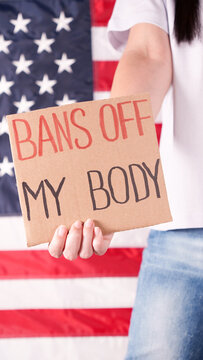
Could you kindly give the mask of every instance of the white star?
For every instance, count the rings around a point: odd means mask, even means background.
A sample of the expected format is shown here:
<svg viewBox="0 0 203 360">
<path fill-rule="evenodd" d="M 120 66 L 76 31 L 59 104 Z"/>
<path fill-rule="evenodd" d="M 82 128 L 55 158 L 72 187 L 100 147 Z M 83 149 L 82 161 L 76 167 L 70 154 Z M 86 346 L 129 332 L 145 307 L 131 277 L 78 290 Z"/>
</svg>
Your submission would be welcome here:
<svg viewBox="0 0 203 360">
<path fill-rule="evenodd" d="M 49 94 L 53 94 L 53 90 L 52 87 L 58 82 L 55 80 L 50 80 L 47 74 L 46 74 L 42 77 L 44 78 L 40 81 L 36 81 L 36 84 L 40 87 L 39 94 L 44 94 L 42 93 L 48 92 Z"/>
<path fill-rule="evenodd" d="M 46 35 L 46 33 L 42 33 L 41 37 L 42 38 L 38 40 L 34 40 L 34 44 L 35 42 L 38 46 L 38 48 L 37 52 L 40 53 L 44 51 L 46 51 L 50 53 L 52 50 L 50 46 L 56 41 L 53 39 L 48 39 Z"/>
<path fill-rule="evenodd" d="M 14 31 L 14 33 L 16 33 L 21 30 L 22 31 L 26 33 L 27 32 L 28 32 L 27 26 L 31 21 L 31 19 L 25 19 L 23 18 L 22 13 L 18 13 L 17 19 L 15 20 L 10 20 L 11 23 L 15 26 Z"/>
<path fill-rule="evenodd" d="M 68 95 L 66 94 L 65 93 L 62 100 L 55 101 L 57 102 L 55 103 L 59 106 L 69 104 L 74 103 L 77 101 L 73 99 L 69 99 Z"/>
<path fill-rule="evenodd" d="M 19 102 L 14 102 L 14 104 L 18 109 L 18 113 L 26 112 L 30 111 L 30 106 L 31 108 L 34 104 L 34 101 L 28 101 L 25 95 L 22 95 L 22 96 Z"/>
<path fill-rule="evenodd" d="M 0 123 L 0 136 L 4 134 L 4 133 L 7 134 L 5 133 L 9 134 L 8 125 L 7 121 L 5 116 L 3 116 L 2 121 Z"/>
<path fill-rule="evenodd" d="M 66 71 L 70 73 L 72 73 L 72 70 L 71 65 L 75 63 L 76 61 L 76 59 L 69 59 L 65 53 L 63 53 L 61 59 L 58 59 L 54 61 L 54 62 L 59 66 L 58 71 L 60 73 L 64 71 Z"/>
<path fill-rule="evenodd" d="M 12 62 L 16 68 L 16 74 L 18 74 L 22 72 L 25 72 L 27 74 L 31 73 L 30 72 L 29 66 L 31 66 L 33 62 L 34 61 L 28 60 L 26 60 L 24 55 L 22 54 L 21 54 L 19 59 L 18 61 L 14 61 Z"/>
<path fill-rule="evenodd" d="M 7 95 L 11 95 L 10 86 L 11 88 L 14 84 L 14 82 L 12 81 L 7 81 L 5 76 L 3 75 L 2 74 L 0 81 L 0 96 L 2 93 L 6 93 Z"/>
<path fill-rule="evenodd" d="M 13 42 L 9 40 L 5 40 L 3 35 L 0 35 L 0 53 L 1 51 L 7 54 L 9 53 L 8 46 Z"/>
<path fill-rule="evenodd" d="M 8 159 L 8 157 L 4 157 L 3 160 L 2 164 L 1 162 L 0 165 L 0 177 L 5 176 L 3 175 L 8 174 L 9 176 L 13 176 L 14 175 L 12 169 L 14 166 L 13 167 L 13 162 L 9 162 Z"/>
<path fill-rule="evenodd" d="M 63 29 L 67 31 L 70 31 L 71 30 L 69 24 L 69 23 L 74 20 L 73 19 L 72 17 L 67 17 L 66 19 L 65 14 L 62 10 L 62 12 L 60 14 L 59 18 L 53 18 L 53 21 L 57 24 L 56 31 L 58 32 L 62 30 Z"/>
</svg>

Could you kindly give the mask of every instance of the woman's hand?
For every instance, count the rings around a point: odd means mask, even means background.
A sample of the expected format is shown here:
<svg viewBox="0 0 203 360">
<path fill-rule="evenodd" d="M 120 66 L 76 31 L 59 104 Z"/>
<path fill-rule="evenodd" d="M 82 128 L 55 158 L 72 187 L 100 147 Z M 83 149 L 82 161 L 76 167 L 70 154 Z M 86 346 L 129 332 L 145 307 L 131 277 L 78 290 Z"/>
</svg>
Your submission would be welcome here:
<svg viewBox="0 0 203 360">
<path fill-rule="evenodd" d="M 74 260 L 79 256 L 84 259 L 91 257 L 94 253 L 98 255 L 103 255 L 107 250 L 110 244 L 113 234 L 103 236 L 101 229 L 99 227 L 95 227 L 93 221 L 89 218 L 83 225 L 81 221 L 76 221 L 71 227 L 69 231 L 64 225 L 59 226 L 56 230 L 52 240 L 49 245 L 49 252 L 52 257 L 59 258 L 63 254 L 66 259 L 70 260 Z"/>
</svg>

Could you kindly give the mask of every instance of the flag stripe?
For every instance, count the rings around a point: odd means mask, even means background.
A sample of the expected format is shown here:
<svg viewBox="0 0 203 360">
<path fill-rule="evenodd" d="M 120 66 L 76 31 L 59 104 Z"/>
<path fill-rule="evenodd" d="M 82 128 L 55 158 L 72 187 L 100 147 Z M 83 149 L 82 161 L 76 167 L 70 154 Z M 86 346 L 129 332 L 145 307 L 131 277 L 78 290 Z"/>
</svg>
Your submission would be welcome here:
<svg viewBox="0 0 203 360">
<path fill-rule="evenodd" d="M 115 249 L 111 248 L 105 255 L 101 257 L 94 255 L 91 258 L 84 260 L 78 257 L 75 261 L 69 262 L 63 257 L 56 259 L 50 256 L 47 250 L 31 251 L 8 251 L 0 252 L 0 279 L 7 279 L 38 278 L 71 278 L 94 277 L 115 277 L 138 276 L 140 266 L 142 258 L 142 248 L 132 249 L 125 248 Z"/>
<path fill-rule="evenodd" d="M 97 91 L 108 91 L 111 89 L 113 77 L 118 63 L 117 61 L 94 61 L 93 65 L 94 77 L 94 90 Z"/>
<path fill-rule="evenodd" d="M 0 309 L 3 310 L 26 309 L 36 309 L 45 308 L 50 309 L 55 308 L 60 309 L 67 308 L 65 309 L 82 308 L 124 308 L 133 306 L 137 284 L 137 277 L 96 277 L 98 278 L 62 279 L 42 279 L 12 280 L 4 280 L 0 282 Z"/>
<path fill-rule="evenodd" d="M 90 1 L 91 5 L 91 16 L 92 14 L 91 20 L 92 26 L 107 26 L 109 19 L 112 13 L 115 1 L 116 0 L 92 0 Z"/>
<path fill-rule="evenodd" d="M 36 338 L 38 337 L 30 338 L 7 338 L 0 339 L 0 352 L 2 360 L 10 360 L 14 359 L 27 360 L 34 360 L 38 359 L 49 360 L 55 359 L 60 360 L 96 360 L 101 359 L 101 353 L 102 355 L 102 360 L 110 360 L 114 359 L 119 360 L 123 360 L 127 349 L 127 336 L 99 336 L 95 337 L 91 336 L 89 337 L 46 337 Z"/>
<path fill-rule="evenodd" d="M 156 124 L 155 124 L 157 136 L 158 142 L 160 142 L 160 138 L 161 134 L 162 124 L 160 123 Z"/>
<path fill-rule="evenodd" d="M 93 94 L 93 99 L 95 100 L 99 100 L 106 99 L 110 98 L 110 91 L 94 91 Z M 98 73 L 97 76 L 99 76 Z"/>
<path fill-rule="evenodd" d="M 0 227 L 1 231 L 0 244 L 0 251 L 15 250 L 20 250 L 33 251 L 44 250 L 48 248 L 48 244 L 42 244 L 35 246 L 31 248 L 27 248 L 26 243 L 25 231 L 22 217 L 0 217 Z M 142 229 L 131 230 L 115 233 L 115 234 L 111 243 L 111 247 L 123 247 L 127 248 L 140 247 L 146 247 L 146 240 L 148 235 L 149 229 L 147 228 Z"/>
<path fill-rule="evenodd" d="M 54 309 L 48 310 L 48 309 L 0 311 L 0 338 L 23 337 L 35 337 L 78 336 L 127 336 L 131 312 L 131 308 L 121 309 L 104 309 Z"/>
</svg>

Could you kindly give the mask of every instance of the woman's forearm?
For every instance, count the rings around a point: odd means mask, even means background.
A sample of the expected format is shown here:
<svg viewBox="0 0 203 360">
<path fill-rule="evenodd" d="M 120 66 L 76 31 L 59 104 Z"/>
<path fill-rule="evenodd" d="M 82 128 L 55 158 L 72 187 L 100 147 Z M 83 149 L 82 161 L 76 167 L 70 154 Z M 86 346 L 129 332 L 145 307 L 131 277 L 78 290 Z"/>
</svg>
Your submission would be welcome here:
<svg viewBox="0 0 203 360">
<path fill-rule="evenodd" d="M 170 58 L 165 59 L 161 59 L 153 58 L 140 54 L 136 51 L 130 51 L 125 51 L 119 63 L 115 74 L 113 83 L 111 91 L 111 97 L 130 95 L 138 93 L 147 92 L 150 94 L 151 99 L 154 118 L 158 115 L 162 102 L 166 93 L 170 86 L 172 79 L 172 66 Z"/>
</svg>

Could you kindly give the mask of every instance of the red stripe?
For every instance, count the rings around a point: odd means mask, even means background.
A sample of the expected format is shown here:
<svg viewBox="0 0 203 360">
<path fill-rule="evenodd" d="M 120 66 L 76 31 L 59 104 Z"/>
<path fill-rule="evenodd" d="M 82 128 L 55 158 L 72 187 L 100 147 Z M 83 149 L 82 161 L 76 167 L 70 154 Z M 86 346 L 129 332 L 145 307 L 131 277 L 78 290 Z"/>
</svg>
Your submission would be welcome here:
<svg viewBox="0 0 203 360">
<path fill-rule="evenodd" d="M 160 142 L 160 138 L 161 134 L 162 124 L 158 123 L 160 124 L 155 124 L 157 136 L 158 142 Z"/>
<path fill-rule="evenodd" d="M 107 26 L 107 24 L 109 20 L 112 13 L 115 1 L 116 0 L 92 0 L 90 1 L 91 11 L 91 20 L 92 26 Z"/>
<path fill-rule="evenodd" d="M 138 276 L 138 274 L 141 262 L 143 249 L 139 248 L 128 248 L 114 249 L 112 248 L 102 257 L 94 255 L 90 258 L 86 260 L 79 258 L 71 262 L 68 261 L 63 257 L 56 259 L 49 255 L 48 251 L 44 250 L 12 251 L 0 251 L 0 279 L 11 279 L 34 278 L 71 278 L 94 277 L 113 277 Z"/>
<path fill-rule="evenodd" d="M 131 312 L 130 308 L 124 309 L 113 309 L 53 309 L 17 310 L 10 310 L 0 311 L 0 338 L 43 337 L 75 336 L 127 336 Z"/>
<path fill-rule="evenodd" d="M 110 91 L 111 89 L 113 79 L 114 75 L 118 62 L 116 61 L 95 61 L 93 62 L 94 82 L 94 90 L 97 91 Z"/>
</svg>

